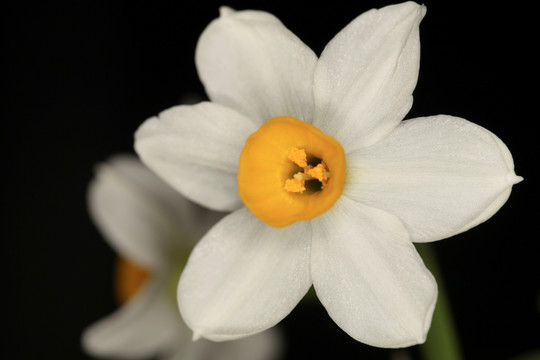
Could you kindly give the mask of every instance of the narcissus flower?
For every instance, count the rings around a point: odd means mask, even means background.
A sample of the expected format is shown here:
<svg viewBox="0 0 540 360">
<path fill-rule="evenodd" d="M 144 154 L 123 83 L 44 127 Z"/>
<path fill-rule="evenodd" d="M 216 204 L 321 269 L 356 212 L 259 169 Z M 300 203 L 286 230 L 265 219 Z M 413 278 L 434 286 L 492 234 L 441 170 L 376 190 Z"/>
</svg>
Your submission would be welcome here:
<svg viewBox="0 0 540 360">
<path fill-rule="evenodd" d="M 412 105 L 412 94 L 418 77 L 420 53 L 419 26 L 427 8 L 410 2 L 369 11 L 356 18 L 330 41 L 319 57 L 272 15 L 261 11 L 234 11 L 228 8 L 202 32 L 196 51 L 196 65 L 211 102 L 174 107 L 147 121 L 137 130 L 135 147 L 144 162 L 177 190 L 197 203 L 212 209 L 232 212 L 211 229 L 196 246 L 181 277 L 178 289 L 179 310 L 196 337 L 218 340 L 236 339 L 267 329 L 286 317 L 313 284 L 316 294 L 334 321 L 353 338 L 378 347 L 399 347 L 424 342 L 437 298 L 437 284 L 417 253 L 412 242 L 430 242 L 458 234 L 488 219 L 501 207 L 520 178 L 514 174 L 512 156 L 504 144 L 489 131 L 466 120 L 445 114 L 402 121 Z"/>
<path fill-rule="evenodd" d="M 207 340 L 195 343 L 191 341 L 191 332 L 183 322 L 178 311 L 175 296 L 176 284 L 182 268 L 182 258 L 186 258 L 195 243 L 222 215 L 202 208 L 188 201 L 172 189 L 149 170 L 134 156 L 118 155 L 98 167 L 95 179 L 89 185 L 88 198 L 90 214 L 102 233 L 119 255 L 116 269 L 115 288 L 118 301 L 122 304 L 117 311 L 87 328 L 82 335 L 83 346 L 88 353 L 97 357 L 135 359 L 159 358 L 164 359 L 272 359 L 279 353 L 280 339 L 275 328 L 254 336 L 229 343 L 216 343 Z"/>
</svg>

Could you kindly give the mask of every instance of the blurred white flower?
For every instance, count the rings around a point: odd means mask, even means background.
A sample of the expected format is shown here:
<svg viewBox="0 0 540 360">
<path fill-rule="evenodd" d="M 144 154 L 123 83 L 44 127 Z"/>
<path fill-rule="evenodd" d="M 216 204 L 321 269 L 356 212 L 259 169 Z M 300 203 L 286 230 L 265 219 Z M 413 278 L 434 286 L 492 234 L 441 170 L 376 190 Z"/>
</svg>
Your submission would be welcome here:
<svg viewBox="0 0 540 360">
<path fill-rule="evenodd" d="M 411 1 L 367 12 L 356 18 L 330 41 L 319 58 L 274 16 L 262 11 L 234 11 L 228 8 L 202 32 L 196 51 L 196 65 L 211 102 L 171 108 L 143 123 L 136 133 L 135 147 L 143 162 L 184 195 L 210 209 L 234 211 L 214 226 L 196 246 L 180 279 L 178 297 L 181 314 L 196 336 L 216 340 L 236 339 L 267 329 L 286 317 L 313 284 L 318 297 L 334 321 L 352 337 L 367 344 L 384 347 L 401 347 L 423 342 L 429 329 L 437 295 L 436 283 L 412 243 L 434 241 L 460 233 L 490 218 L 506 201 L 513 185 L 522 179 L 514 174 L 512 156 L 501 140 L 487 130 L 461 118 L 439 115 L 402 121 L 413 104 L 412 94 L 418 78 L 420 52 L 419 25 L 427 9 Z"/>
<path fill-rule="evenodd" d="M 117 155 L 98 166 L 95 177 L 89 185 L 88 194 L 89 211 L 93 220 L 111 246 L 117 251 L 119 258 L 116 275 L 116 295 L 122 303 L 118 310 L 87 328 L 82 335 L 83 346 L 88 353 L 96 357 L 131 359 L 143 359 L 157 356 L 162 359 L 247 359 L 274 359 L 280 352 L 280 339 L 275 329 L 238 341 L 226 343 L 215 343 L 207 340 L 192 342 L 191 332 L 182 321 L 176 304 L 175 289 L 184 262 L 195 243 L 209 227 L 221 218 L 222 214 L 204 209 L 188 201 L 167 185 L 143 165 L 135 156 Z"/>
</svg>

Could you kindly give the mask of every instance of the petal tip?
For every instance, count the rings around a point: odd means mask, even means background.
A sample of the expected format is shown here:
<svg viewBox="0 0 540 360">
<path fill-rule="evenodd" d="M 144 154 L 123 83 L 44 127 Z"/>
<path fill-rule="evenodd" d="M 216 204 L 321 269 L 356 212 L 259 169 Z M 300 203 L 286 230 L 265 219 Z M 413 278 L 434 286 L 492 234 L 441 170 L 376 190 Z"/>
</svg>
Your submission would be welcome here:
<svg viewBox="0 0 540 360">
<path fill-rule="evenodd" d="M 422 17 L 426 14 L 427 10 L 426 4 L 425 6 L 424 3 L 420 4 L 414 1 L 408 1 L 406 2 L 405 2 L 388 6 L 389 7 L 393 7 L 397 8 L 406 9 L 409 11 L 412 11 L 416 10 L 417 13 Z"/>
<path fill-rule="evenodd" d="M 423 4 L 419 4 L 413 1 L 410 1 L 405 3 L 394 5 L 397 6 L 401 6 L 404 10 L 406 7 L 410 17 L 415 18 L 417 22 L 417 26 L 419 24 L 426 14 L 427 10 L 427 7 Z"/>
<path fill-rule="evenodd" d="M 415 4 L 417 7 L 417 17 L 419 23 L 422 19 L 423 19 L 427 12 L 427 7 L 423 4 L 419 4 L 415 3 Z"/>
<path fill-rule="evenodd" d="M 220 7 L 219 8 L 219 12 L 220 18 L 226 18 L 231 16 L 235 11 L 230 7 L 226 6 L 222 6 Z"/>
<path fill-rule="evenodd" d="M 202 335 L 201 337 L 201 332 L 197 330 L 196 329 L 193 333 L 192 340 L 194 342 L 200 339 L 201 339 Z"/>
<path fill-rule="evenodd" d="M 106 342 L 104 338 L 100 334 L 100 326 L 98 322 L 86 328 L 81 335 L 80 343 L 84 351 L 88 354 L 92 356 L 98 357 L 102 357 L 108 355 L 106 349 Z"/>
<path fill-rule="evenodd" d="M 515 185 L 519 183 L 524 180 L 524 178 L 520 176 L 518 176 L 514 173 L 509 173 L 506 177 L 507 182 L 512 185 Z"/>
<path fill-rule="evenodd" d="M 432 323 L 434 311 L 437 304 L 438 296 L 438 288 L 436 282 L 435 283 L 435 287 L 436 285 L 435 291 L 433 295 L 433 299 L 426 313 L 426 315 L 424 321 L 423 331 L 421 335 L 417 340 L 417 344 L 423 344 L 426 340 Z M 436 280 L 433 277 L 434 281 Z"/>
<path fill-rule="evenodd" d="M 437 303 L 438 295 L 438 290 L 435 286 L 435 290 L 432 295 L 432 299 L 430 304 L 425 313 L 424 321 L 413 328 L 411 330 L 409 339 L 397 345 L 393 344 L 395 348 L 405 347 L 423 344 L 426 340 L 431 327 L 434 311 Z"/>
<path fill-rule="evenodd" d="M 93 340 L 88 329 L 85 329 L 82 334 L 80 338 L 80 342 L 82 347 L 86 352 L 91 353 L 93 348 L 94 348 L 93 344 Z"/>
</svg>

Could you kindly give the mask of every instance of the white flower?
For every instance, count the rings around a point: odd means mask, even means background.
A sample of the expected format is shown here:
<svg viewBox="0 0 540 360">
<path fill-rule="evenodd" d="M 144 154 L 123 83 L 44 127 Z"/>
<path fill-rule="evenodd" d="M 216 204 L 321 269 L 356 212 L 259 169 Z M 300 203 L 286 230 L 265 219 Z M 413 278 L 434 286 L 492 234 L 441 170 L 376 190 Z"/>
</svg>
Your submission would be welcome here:
<svg viewBox="0 0 540 360">
<path fill-rule="evenodd" d="M 95 179 L 89 184 L 88 197 L 90 214 L 105 237 L 120 256 L 116 284 L 118 295 L 125 303 L 114 313 L 90 326 L 84 331 L 82 340 L 85 350 L 91 355 L 109 358 L 140 359 L 158 356 L 163 359 L 272 359 L 279 351 L 279 338 L 275 328 L 242 340 L 223 344 L 207 341 L 191 342 L 191 332 L 182 321 L 176 305 L 175 288 L 181 269 L 179 261 L 185 256 L 204 232 L 222 216 L 218 213 L 206 210 L 186 200 L 146 168 L 135 156 L 117 155 L 98 167 Z"/>
<path fill-rule="evenodd" d="M 401 347 L 425 341 L 437 295 L 436 282 L 416 252 L 413 242 L 435 241 L 464 231 L 490 218 L 508 198 L 512 185 L 522 180 L 514 174 L 512 157 L 505 145 L 492 133 L 463 119 L 441 115 L 402 121 L 412 105 L 412 93 L 417 81 L 420 55 L 419 24 L 427 9 L 411 1 L 361 14 L 331 40 L 319 58 L 275 17 L 262 11 L 239 11 L 223 8 L 220 17 L 212 22 L 201 35 L 196 52 L 196 67 L 212 102 L 171 108 L 146 121 L 137 131 L 135 148 L 145 163 L 185 196 L 211 209 L 234 211 L 212 228 L 196 246 L 181 277 L 178 290 L 179 309 L 195 336 L 218 340 L 235 339 L 267 329 L 286 317 L 313 284 L 318 297 L 334 321 L 353 338 L 378 347 Z"/>
</svg>

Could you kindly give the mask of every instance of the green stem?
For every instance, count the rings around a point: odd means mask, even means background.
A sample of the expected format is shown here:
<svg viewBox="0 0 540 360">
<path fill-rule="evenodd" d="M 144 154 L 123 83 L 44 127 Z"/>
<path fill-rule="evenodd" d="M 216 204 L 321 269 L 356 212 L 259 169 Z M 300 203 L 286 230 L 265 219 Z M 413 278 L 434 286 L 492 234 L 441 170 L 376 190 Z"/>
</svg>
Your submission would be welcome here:
<svg viewBox="0 0 540 360">
<path fill-rule="evenodd" d="M 432 323 L 425 343 L 419 347 L 423 359 L 428 360 L 459 360 L 463 359 L 462 351 L 460 346 L 456 329 L 453 319 L 444 283 L 437 261 L 437 257 L 431 244 L 415 244 L 418 251 L 423 259 L 426 266 L 430 270 L 437 281 L 438 287 L 438 300 L 434 311 Z"/>
</svg>

